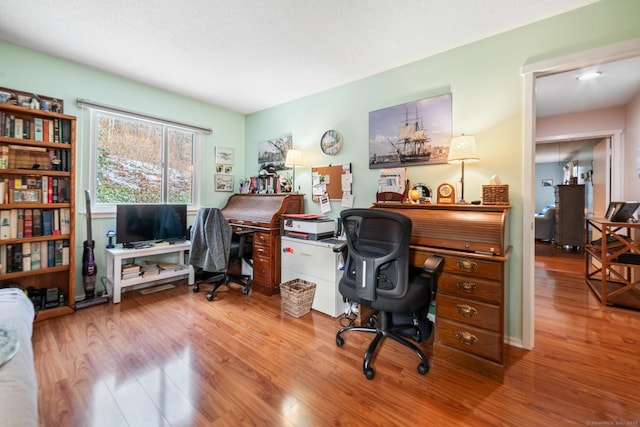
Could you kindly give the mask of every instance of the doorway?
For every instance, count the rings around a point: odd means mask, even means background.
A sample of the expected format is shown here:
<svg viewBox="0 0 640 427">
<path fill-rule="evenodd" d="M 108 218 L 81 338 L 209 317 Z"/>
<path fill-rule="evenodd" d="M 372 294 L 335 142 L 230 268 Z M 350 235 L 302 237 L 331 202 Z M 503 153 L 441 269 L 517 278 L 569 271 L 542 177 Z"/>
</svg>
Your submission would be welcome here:
<svg viewBox="0 0 640 427">
<path fill-rule="evenodd" d="M 536 107 L 536 80 L 545 76 L 575 70 L 591 66 L 640 56 L 640 39 L 635 39 L 551 60 L 524 66 L 522 71 L 525 83 L 523 173 L 523 194 L 535 195 Z M 523 249 L 522 292 L 522 347 L 531 350 L 534 346 L 535 310 L 535 286 L 534 263 L 535 256 L 534 235 L 534 201 L 532 197 L 523 197 L 523 232 L 522 239 Z M 602 133 L 602 138 L 611 135 L 612 153 L 618 153 L 617 157 L 612 154 L 610 169 L 619 172 L 611 175 L 611 199 L 622 197 L 622 178 L 623 168 L 621 155 L 623 136 L 622 129 L 612 129 Z"/>
</svg>

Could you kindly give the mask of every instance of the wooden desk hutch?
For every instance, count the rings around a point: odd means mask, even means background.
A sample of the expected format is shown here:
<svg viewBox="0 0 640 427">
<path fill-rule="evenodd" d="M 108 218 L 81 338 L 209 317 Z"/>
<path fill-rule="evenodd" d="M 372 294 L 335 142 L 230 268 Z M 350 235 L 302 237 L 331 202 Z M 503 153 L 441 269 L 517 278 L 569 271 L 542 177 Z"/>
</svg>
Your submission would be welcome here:
<svg viewBox="0 0 640 427">
<path fill-rule="evenodd" d="M 507 234 L 508 205 L 455 205 L 376 203 L 372 207 L 396 211 L 411 218 L 413 225 L 411 243 L 412 265 L 420 266 L 428 256 L 435 254 L 445 257 L 444 270 L 440 277 L 436 301 L 436 334 L 434 344 L 434 356 L 452 362 L 501 382 L 504 378 L 505 366 L 504 321 L 504 296 L 509 274 L 508 263 L 511 251 Z"/>
<path fill-rule="evenodd" d="M 228 200 L 225 207 L 220 210 L 232 226 L 240 230 L 253 230 L 252 238 L 253 244 L 253 276 L 252 289 L 268 296 L 279 293 L 280 274 L 280 221 L 282 215 L 304 213 L 304 200 L 302 194 L 292 193 L 279 193 L 277 194 L 234 194 Z"/>
</svg>

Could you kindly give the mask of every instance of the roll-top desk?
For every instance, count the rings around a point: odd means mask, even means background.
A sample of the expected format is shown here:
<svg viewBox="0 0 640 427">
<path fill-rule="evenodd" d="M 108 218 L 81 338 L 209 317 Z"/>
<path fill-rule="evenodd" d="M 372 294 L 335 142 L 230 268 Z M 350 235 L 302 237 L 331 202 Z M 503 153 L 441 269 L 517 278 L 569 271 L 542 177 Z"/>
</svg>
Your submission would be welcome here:
<svg viewBox="0 0 640 427">
<path fill-rule="evenodd" d="M 420 266 L 429 255 L 436 254 L 444 257 L 444 269 L 439 279 L 436 300 L 436 332 L 434 344 L 434 356 L 452 362 L 501 382 L 504 378 L 505 366 L 504 322 L 504 298 L 506 282 L 508 278 L 508 262 L 511 251 L 509 244 L 507 219 L 510 205 L 418 205 L 394 203 L 376 203 L 372 207 L 396 211 L 412 219 L 411 256 L 412 265 Z"/>
<path fill-rule="evenodd" d="M 269 296 L 279 291 L 280 275 L 280 219 L 283 214 L 293 214 L 304 213 L 304 200 L 302 194 L 290 193 L 280 193 L 278 194 L 235 194 L 230 197 L 221 212 L 234 228 L 243 230 L 250 229 L 254 231 L 252 235 L 253 247 L 253 272 L 252 289 Z"/>
</svg>

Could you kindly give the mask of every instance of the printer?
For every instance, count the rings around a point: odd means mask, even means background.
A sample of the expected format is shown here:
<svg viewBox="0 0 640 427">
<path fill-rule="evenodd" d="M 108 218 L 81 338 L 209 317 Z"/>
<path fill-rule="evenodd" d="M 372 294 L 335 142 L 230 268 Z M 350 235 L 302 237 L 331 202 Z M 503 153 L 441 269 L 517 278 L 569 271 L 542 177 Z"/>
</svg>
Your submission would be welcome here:
<svg viewBox="0 0 640 427">
<path fill-rule="evenodd" d="M 335 232 L 335 224 L 333 220 L 323 216 L 313 215 L 286 215 L 283 220 L 283 231 L 285 236 L 307 240 L 320 240 L 334 236 Z"/>
</svg>

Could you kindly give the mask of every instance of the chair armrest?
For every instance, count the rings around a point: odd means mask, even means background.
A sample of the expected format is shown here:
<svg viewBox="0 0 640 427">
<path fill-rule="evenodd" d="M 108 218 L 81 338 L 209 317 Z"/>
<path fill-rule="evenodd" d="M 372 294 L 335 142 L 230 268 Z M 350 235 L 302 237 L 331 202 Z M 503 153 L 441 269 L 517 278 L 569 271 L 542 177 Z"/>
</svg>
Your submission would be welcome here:
<svg viewBox="0 0 640 427">
<path fill-rule="evenodd" d="M 252 229 L 243 229 L 239 230 L 233 229 L 233 234 L 237 236 L 238 236 L 238 243 L 239 247 L 238 252 L 238 257 L 241 258 L 245 258 L 245 252 L 244 254 L 245 245 L 247 238 L 248 235 L 252 234 L 256 231 Z"/>
<path fill-rule="evenodd" d="M 343 241 L 343 242 L 336 244 L 333 247 L 333 252 L 335 253 L 339 253 L 344 251 L 347 245 L 347 241 Z"/>
<path fill-rule="evenodd" d="M 444 262 L 444 258 L 438 255 L 430 255 L 424 262 L 422 266 L 423 271 L 432 275 L 439 274 L 442 270 Z"/>
</svg>

